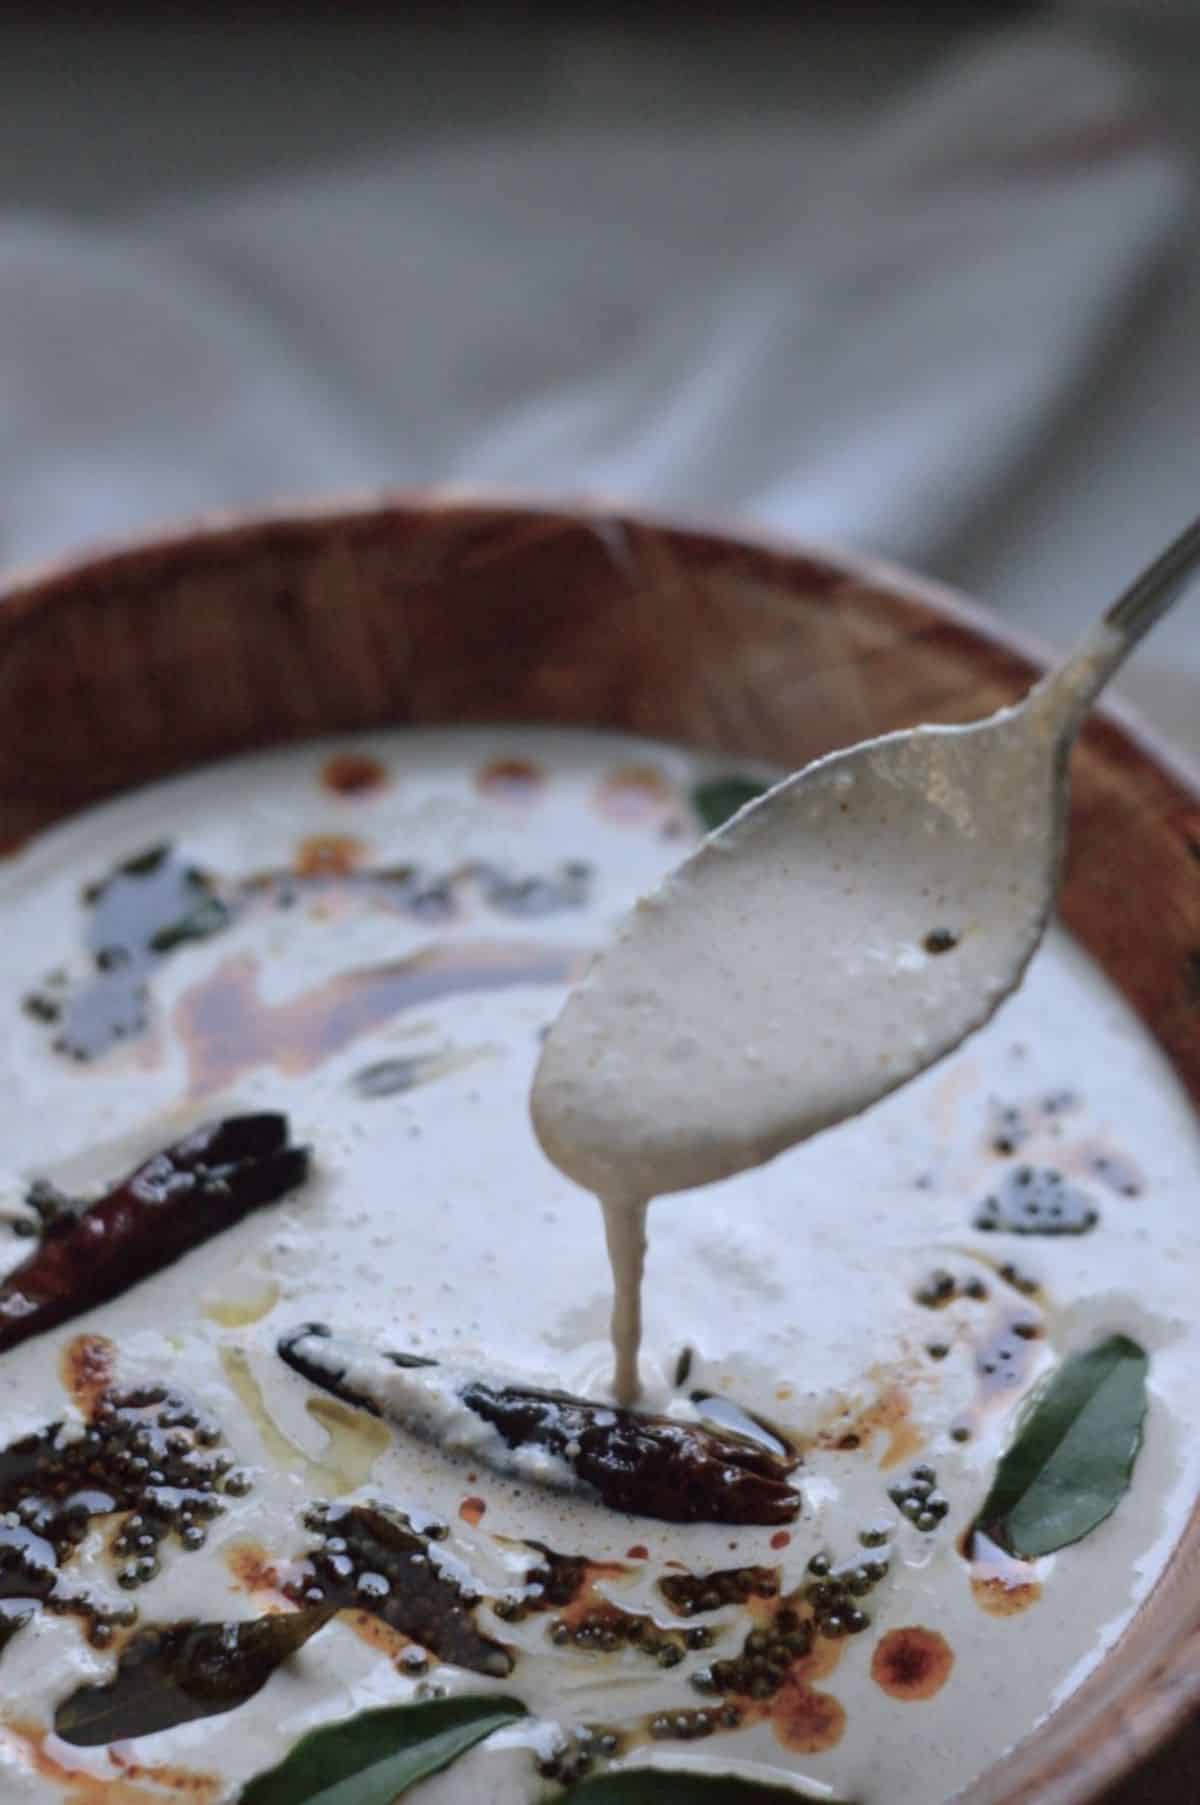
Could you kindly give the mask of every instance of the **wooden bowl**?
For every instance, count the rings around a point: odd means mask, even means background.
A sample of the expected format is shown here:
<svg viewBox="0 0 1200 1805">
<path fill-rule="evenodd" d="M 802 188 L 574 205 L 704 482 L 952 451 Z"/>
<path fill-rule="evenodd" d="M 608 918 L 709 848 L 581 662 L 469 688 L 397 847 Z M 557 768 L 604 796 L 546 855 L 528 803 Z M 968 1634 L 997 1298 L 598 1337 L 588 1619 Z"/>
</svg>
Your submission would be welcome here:
<svg viewBox="0 0 1200 1805">
<path fill-rule="evenodd" d="M 850 559 L 598 512 L 422 498 L 209 525 L 34 576 L 0 593 L 0 850 L 111 793 L 214 758 L 316 734 L 390 724 L 501 720 L 573 723 L 624 728 L 793 766 L 843 743 L 919 721 L 966 721 L 1018 696 L 1036 671 L 1036 656 L 967 605 L 913 577 Z M 1135 1006 L 1193 1095 L 1200 1100 L 1200 798 L 1128 724 L 1112 716 L 1090 721 L 1076 754 L 1072 833 L 1062 912 L 1068 925 Z M 1200 1511 L 1166 1574 L 1116 1649 L 1084 1688 L 1020 1748 L 963 1795 L 964 1805 L 1069 1805 L 1094 1800 L 1190 1717 L 1193 1723 L 1169 1758 L 1157 1805 L 1195 1805 L 1200 1771 Z M 1140 1776 L 1120 1798 L 1147 1800 Z"/>
</svg>

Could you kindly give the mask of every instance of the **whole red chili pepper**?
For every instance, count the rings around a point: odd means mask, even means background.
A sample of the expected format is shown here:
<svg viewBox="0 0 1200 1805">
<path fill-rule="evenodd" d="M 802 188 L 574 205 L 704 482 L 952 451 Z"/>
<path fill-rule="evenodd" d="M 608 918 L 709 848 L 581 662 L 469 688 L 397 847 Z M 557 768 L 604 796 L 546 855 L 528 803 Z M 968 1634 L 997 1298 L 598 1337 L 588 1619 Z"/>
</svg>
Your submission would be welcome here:
<svg viewBox="0 0 1200 1805">
<path fill-rule="evenodd" d="M 90 1205 L 69 1208 L 50 1221 L 37 1248 L 0 1282 L 0 1351 L 4 1351 L 114 1297 L 243 1218 L 249 1212 L 284 1195 L 306 1180 L 311 1162 L 308 1148 L 290 1145 L 287 1117 L 277 1113 L 258 1113 L 203 1124 L 179 1142 L 154 1155 Z"/>
</svg>

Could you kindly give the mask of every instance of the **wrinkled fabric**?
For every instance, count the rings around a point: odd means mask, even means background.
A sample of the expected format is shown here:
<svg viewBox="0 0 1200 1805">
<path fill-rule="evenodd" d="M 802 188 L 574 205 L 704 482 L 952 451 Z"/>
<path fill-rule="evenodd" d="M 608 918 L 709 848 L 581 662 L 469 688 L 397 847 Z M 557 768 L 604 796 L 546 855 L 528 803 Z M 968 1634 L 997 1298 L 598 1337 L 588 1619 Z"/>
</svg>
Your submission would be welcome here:
<svg viewBox="0 0 1200 1805">
<path fill-rule="evenodd" d="M 648 119 L 632 131 L 548 119 L 540 129 L 423 141 L 387 158 L 103 227 L 0 212 L 0 572 L 218 510 L 389 488 L 483 486 L 668 509 L 866 548 L 962 581 L 1052 642 L 1067 642 L 1194 506 L 1188 421 L 1194 309 L 1177 299 L 1177 354 L 1164 363 L 1156 327 L 1144 325 L 1132 377 L 1128 327 L 1191 227 L 1188 165 L 1167 141 L 1134 74 L 1071 27 L 1045 24 L 970 38 L 870 107 L 798 105 L 794 114 L 700 130 Z M 1123 681 L 1176 738 L 1200 751 L 1200 635 L 1172 619 Z"/>
<path fill-rule="evenodd" d="M 215 508 L 366 487 L 483 482 L 731 514 L 928 563 L 987 504 L 1096 368 L 1130 301 L 1171 238 L 1181 203 L 1181 175 L 1127 76 L 1091 48 L 1051 34 L 1023 33 L 972 46 L 855 130 L 809 118 L 716 137 L 648 126 L 619 138 L 568 129 L 450 146 L 109 231 L 80 231 L 46 218 L 0 218 L 0 561 L 14 565 Z"/>
</svg>

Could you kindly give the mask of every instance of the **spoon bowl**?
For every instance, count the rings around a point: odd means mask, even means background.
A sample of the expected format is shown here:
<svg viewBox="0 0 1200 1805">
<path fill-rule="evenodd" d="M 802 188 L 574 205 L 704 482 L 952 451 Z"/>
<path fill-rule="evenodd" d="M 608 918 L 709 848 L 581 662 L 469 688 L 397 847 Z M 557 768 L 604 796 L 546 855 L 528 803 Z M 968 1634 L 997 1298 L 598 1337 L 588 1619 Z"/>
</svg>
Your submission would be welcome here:
<svg viewBox="0 0 1200 1805">
<path fill-rule="evenodd" d="M 531 1094 L 531 1115 L 543 1148 L 565 1173 L 604 1201 L 621 1319 L 637 1319 L 629 1291 L 640 1263 L 635 1230 L 614 1231 L 614 1212 L 632 1216 L 653 1196 L 725 1179 L 866 1108 L 958 1046 L 1019 983 L 1053 910 L 1067 826 L 1069 752 L 1086 710 L 1131 649 L 1179 595 L 1200 559 L 1200 522 L 1193 523 L 1118 599 L 1075 653 L 1034 687 L 1024 702 L 967 726 L 924 726 L 879 737 L 819 759 L 744 807 L 634 910 L 567 1000 L 543 1047 Z M 629 1347 L 617 1364 L 629 1379 Z"/>
<path fill-rule="evenodd" d="M 968 727 L 931 727 L 885 736 L 823 758 L 742 808 L 627 918 L 613 943 L 570 996 L 544 1047 L 532 1094 L 532 1118 L 546 1153 L 575 1181 L 599 1194 L 642 1197 L 690 1188 L 732 1175 L 865 1108 L 952 1049 L 984 1023 L 1018 981 L 1046 926 L 1060 862 L 1064 763 L 1039 716 L 1025 704 Z"/>
</svg>

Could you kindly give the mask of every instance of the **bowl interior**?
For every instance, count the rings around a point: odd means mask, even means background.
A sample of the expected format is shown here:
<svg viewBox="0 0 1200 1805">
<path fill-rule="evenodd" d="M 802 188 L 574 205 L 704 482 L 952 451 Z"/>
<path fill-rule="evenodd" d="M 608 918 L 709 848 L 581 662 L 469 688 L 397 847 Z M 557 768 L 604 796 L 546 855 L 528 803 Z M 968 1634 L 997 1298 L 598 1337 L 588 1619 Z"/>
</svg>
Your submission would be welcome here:
<svg viewBox="0 0 1200 1805">
<path fill-rule="evenodd" d="M 603 513 L 416 501 L 215 526 L 47 573 L 0 594 L 0 851 L 103 796 L 209 759 L 312 735 L 389 724 L 513 720 L 622 728 L 793 767 L 839 745 L 920 721 L 970 720 L 1020 695 L 1036 670 L 1030 655 L 961 603 L 914 578 L 859 563 Z M 1091 720 L 1075 754 L 1072 829 L 1061 915 L 1159 1039 L 1190 1094 L 1200 1101 L 1200 800 L 1116 719 Z M 962 1797 L 968 1805 L 1072 1805 L 1095 1796 L 1200 1701 L 1200 1511 L 1167 1573 L 1111 1657 L 1050 1722 Z"/>
</svg>

